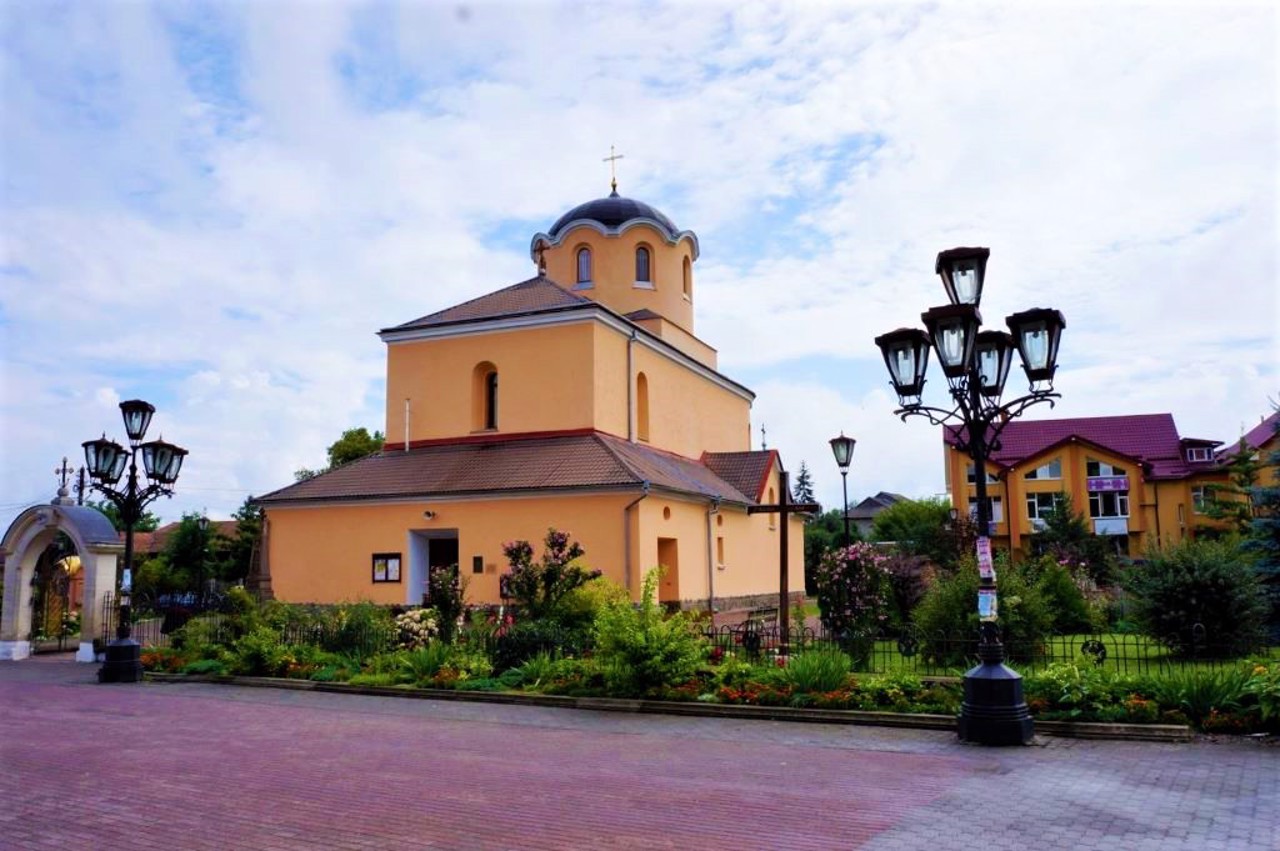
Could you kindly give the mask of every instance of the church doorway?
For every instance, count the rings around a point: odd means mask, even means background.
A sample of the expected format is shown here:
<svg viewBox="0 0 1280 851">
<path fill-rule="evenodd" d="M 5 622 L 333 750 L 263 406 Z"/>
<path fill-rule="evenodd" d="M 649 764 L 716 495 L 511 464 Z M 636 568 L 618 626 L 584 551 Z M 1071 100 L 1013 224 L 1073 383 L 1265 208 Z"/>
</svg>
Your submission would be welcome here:
<svg viewBox="0 0 1280 851">
<path fill-rule="evenodd" d="M 681 599 L 679 588 L 679 563 L 678 540 L 674 538 L 660 538 L 658 540 L 658 563 L 663 568 L 658 591 L 659 602 L 670 607 L 678 607 Z"/>
<path fill-rule="evenodd" d="M 32 582 L 31 604 L 32 610 L 30 638 L 32 652 L 62 652 L 68 642 L 76 642 L 80 633 L 83 581 L 80 559 L 70 538 L 60 531 L 37 559 Z"/>
<path fill-rule="evenodd" d="M 427 579 L 430 568 L 453 566 L 458 565 L 459 549 L 457 529 L 434 529 L 430 530 L 414 530 L 410 532 L 408 583 L 406 590 L 406 603 L 412 605 L 429 605 Z"/>
</svg>

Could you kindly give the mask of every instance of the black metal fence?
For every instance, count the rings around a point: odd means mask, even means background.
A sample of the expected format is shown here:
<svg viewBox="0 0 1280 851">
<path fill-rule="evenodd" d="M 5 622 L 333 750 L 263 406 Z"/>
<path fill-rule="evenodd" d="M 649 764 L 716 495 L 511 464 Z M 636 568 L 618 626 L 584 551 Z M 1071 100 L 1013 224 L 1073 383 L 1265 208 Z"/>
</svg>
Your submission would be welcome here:
<svg viewBox="0 0 1280 851">
<path fill-rule="evenodd" d="M 215 637 L 224 627 L 226 596 L 212 592 L 203 594 L 132 595 L 131 601 L 131 637 L 144 647 L 169 647 L 174 634 L 193 619 L 198 618 L 208 623 Z M 109 594 L 104 598 L 101 622 L 101 642 L 108 643 L 116 637 L 120 609 L 115 595 Z"/>
</svg>

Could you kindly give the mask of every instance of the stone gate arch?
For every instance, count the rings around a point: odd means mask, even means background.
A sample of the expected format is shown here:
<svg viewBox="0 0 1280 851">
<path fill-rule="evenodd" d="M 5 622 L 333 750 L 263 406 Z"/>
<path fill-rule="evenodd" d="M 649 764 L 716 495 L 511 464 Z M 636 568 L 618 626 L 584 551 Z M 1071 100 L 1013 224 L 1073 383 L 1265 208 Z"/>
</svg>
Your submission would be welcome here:
<svg viewBox="0 0 1280 851">
<path fill-rule="evenodd" d="M 81 638 L 75 659 L 80 662 L 94 662 L 93 637 L 100 634 L 104 599 L 114 591 L 118 558 L 125 548 L 112 524 L 98 509 L 56 503 L 29 507 L 17 516 L 0 541 L 0 552 L 4 557 L 4 585 L 3 602 L 0 608 L 0 660 L 21 660 L 32 654 L 30 641 L 32 581 L 39 556 L 61 531 L 72 540 L 80 557 L 84 577 L 81 604 Z"/>
</svg>

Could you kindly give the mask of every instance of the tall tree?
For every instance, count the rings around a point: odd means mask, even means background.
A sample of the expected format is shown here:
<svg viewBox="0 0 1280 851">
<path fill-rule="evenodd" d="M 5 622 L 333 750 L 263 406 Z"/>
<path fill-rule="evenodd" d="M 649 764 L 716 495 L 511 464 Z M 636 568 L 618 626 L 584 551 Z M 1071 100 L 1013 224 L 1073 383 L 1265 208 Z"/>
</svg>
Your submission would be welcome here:
<svg viewBox="0 0 1280 851">
<path fill-rule="evenodd" d="M 1265 458 L 1265 466 L 1270 468 L 1269 484 L 1252 488 L 1251 496 L 1254 513 L 1244 547 L 1254 558 L 1254 569 L 1261 583 L 1270 608 L 1267 617 L 1267 627 L 1272 643 L 1280 641 L 1280 445 Z M 1277 421 L 1277 433 L 1280 433 L 1280 421 Z"/>
<path fill-rule="evenodd" d="M 297 482 L 305 481 L 381 450 L 385 440 L 383 433 L 375 430 L 371 435 L 365 427 L 346 429 L 339 438 L 327 449 L 328 465 L 320 469 L 301 468 L 293 473 Z"/>
<path fill-rule="evenodd" d="M 797 473 L 794 486 L 794 498 L 797 503 L 816 503 L 811 473 L 802 459 Z M 806 524 L 812 523 L 816 518 L 818 514 L 805 514 L 804 519 Z"/>
<path fill-rule="evenodd" d="M 96 509 L 105 515 L 111 522 L 117 531 L 123 531 L 124 527 L 117 507 L 114 503 L 105 500 L 87 500 L 85 506 Z M 145 511 L 142 516 L 134 525 L 134 532 L 153 532 L 160 526 L 160 519 L 150 511 Z"/>
<path fill-rule="evenodd" d="M 1226 465 L 1230 481 L 1226 485 L 1208 485 L 1203 512 L 1212 519 L 1229 521 L 1237 533 L 1247 533 L 1252 523 L 1254 512 L 1254 492 L 1263 464 L 1257 457 L 1257 453 L 1242 438 L 1236 450 L 1228 458 Z"/>
<path fill-rule="evenodd" d="M 903 500 L 886 508 L 875 516 L 872 531 L 872 538 L 877 541 L 895 543 L 901 551 L 907 554 L 925 556 L 938 565 L 950 565 L 955 561 L 954 538 L 950 530 L 950 505 L 946 500 L 945 499 Z"/>
<path fill-rule="evenodd" d="M 247 579 L 252 569 L 253 554 L 260 542 L 262 532 L 264 513 L 250 495 L 233 515 L 236 525 L 235 534 L 227 546 L 224 574 L 222 578 L 231 583 L 239 583 Z"/>
</svg>

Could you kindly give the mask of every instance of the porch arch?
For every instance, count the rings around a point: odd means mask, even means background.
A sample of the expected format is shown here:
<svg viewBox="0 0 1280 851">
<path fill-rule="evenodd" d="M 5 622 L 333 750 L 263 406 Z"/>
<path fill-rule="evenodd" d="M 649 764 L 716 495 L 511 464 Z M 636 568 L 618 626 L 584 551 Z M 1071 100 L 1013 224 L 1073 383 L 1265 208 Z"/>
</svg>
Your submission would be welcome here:
<svg viewBox="0 0 1280 851">
<path fill-rule="evenodd" d="M 100 631 L 104 598 L 114 590 L 118 559 L 124 548 L 112 523 L 97 509 L 74 505 L 52 504 L 32 506 L 18 515 L 0 540 L 0 552 L 4 557 L 4 585 L 3 602 L 0 608 L 0 660 L 20 660 L 30 655 L 31 605 L 32 581 L 39 557 L 59 532 L 67 534 L 80 556 L 84 578 L 81 605 L 81 639 L 75 658 L 81 662 L 95 662 L 92 640 Z"/>
</svg>

